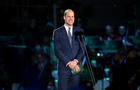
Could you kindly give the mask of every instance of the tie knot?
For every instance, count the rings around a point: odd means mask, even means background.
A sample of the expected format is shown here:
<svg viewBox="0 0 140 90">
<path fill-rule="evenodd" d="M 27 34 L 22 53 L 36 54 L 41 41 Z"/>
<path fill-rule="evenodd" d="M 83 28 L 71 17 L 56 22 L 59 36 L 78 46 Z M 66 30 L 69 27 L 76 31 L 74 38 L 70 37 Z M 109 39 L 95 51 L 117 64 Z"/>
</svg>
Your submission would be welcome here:
<svg viewBox="0 0 140 90">
<path fill-rule="evenodd" d="M 68 32 L 71 37 L 71 28 L 69 26 L 68 31 Z"/>
</svg>

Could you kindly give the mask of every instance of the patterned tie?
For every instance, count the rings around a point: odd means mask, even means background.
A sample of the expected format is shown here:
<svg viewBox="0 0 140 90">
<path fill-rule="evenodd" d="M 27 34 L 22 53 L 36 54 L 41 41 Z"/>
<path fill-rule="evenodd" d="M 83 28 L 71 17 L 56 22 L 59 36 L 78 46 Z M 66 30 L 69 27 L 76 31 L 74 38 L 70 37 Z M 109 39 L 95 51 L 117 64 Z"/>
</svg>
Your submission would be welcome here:
<svg viewBox="0 0 140 90">
<path fill-rule="evenodd" d="M 70 30 L 72 28 L 69 28 L 68 31 L 68 35 L 71 47 L 72 47 L 72 38 Z"/>
</svg>

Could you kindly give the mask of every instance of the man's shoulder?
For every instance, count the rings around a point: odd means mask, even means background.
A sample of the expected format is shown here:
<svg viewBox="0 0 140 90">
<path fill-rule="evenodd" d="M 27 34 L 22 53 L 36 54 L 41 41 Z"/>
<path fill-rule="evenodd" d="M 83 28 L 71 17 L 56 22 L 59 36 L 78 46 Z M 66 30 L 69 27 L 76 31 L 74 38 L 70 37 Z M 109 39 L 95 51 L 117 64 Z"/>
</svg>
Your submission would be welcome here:
<svg viewBox="0 0 140 90">
<path fill-rule="evenodd" d="M 59 36 L 61 33 L 64 27 L 65 26 L 62 26 L 53 30 L 53 39 L 54 41 L 54 36 Z"/>
<path fill-rule="evenodd" d="M 55 29 L 54 28 L 54 32 L 61 32 L 64 28 L 64 26 L 60 26 L 62 27 L 59 27 Z"/>
<path fill-rule="evenodd" d="M 60 30 L 64 29 L 64 26 L 62 26 L 55 29 L 56 30 Z"/>
</svg>

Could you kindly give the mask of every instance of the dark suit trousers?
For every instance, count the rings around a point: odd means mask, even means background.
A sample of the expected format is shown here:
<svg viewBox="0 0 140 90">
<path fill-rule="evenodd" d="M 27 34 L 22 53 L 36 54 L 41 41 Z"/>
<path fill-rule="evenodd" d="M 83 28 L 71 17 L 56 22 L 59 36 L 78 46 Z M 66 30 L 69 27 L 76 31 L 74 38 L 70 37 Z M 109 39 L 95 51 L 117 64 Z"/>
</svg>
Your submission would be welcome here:
<svg viewBox="0 0 140 90">
<path fill-rule="evenodd" d="M 80 74 L 73 75 L 70 73 L 65 73 L 63 74 L 59 74 L 58 81 L 58 90 L 77 90 L 79 87 Z"/>
</svg>

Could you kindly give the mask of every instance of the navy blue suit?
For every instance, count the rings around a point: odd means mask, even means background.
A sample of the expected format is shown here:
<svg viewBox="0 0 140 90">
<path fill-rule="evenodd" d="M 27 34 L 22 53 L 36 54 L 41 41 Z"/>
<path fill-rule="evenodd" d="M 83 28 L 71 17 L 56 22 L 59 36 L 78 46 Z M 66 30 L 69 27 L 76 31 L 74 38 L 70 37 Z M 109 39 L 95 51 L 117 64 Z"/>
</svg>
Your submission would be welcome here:
<svg viewBox="0 0 140 90">
<path fill-rule="evenodd" d="M 73 27 L 72 43 L 72 47 L 71 47 L 67 33 L 64 26 L 61 26 L 61 27 L 55 30 L 54 31 L 53 35 L 53 39 L 55 54 L 57 56 L 58 60 L 58 90 L 72 90 L 71 87 L 75 87 L 76 86 L 79 84 L 79 80 L 80 76 L 79 74 L 73 75 L 72 76 L 71 69 L 67 66 L 66 68 L 66 64 L 70 61 L 76 59 L 80 62 L 83 58 L 84 57 L 82 49 L 79 42 L 78 37 L 73 33 L 78 32 L 79 28 Z"/>
</svg>

